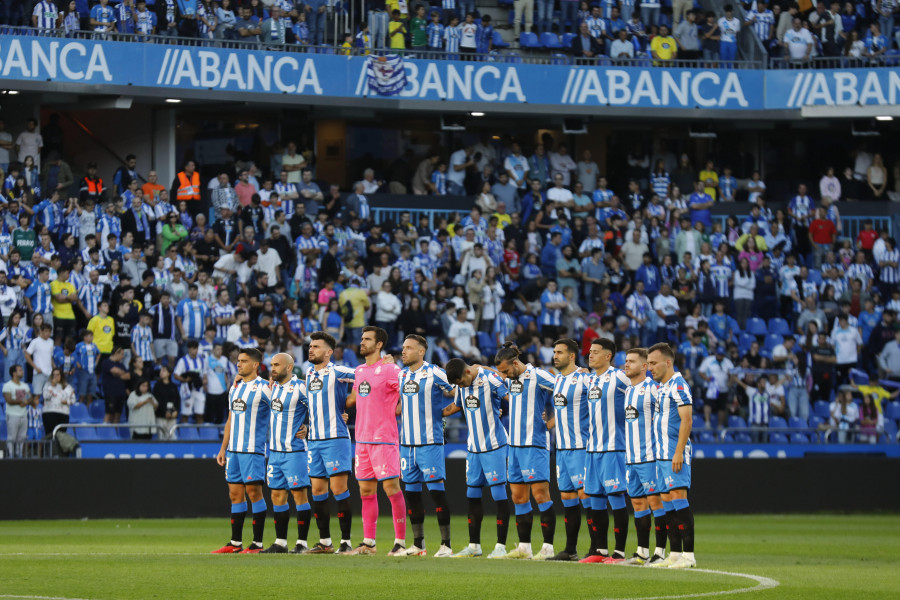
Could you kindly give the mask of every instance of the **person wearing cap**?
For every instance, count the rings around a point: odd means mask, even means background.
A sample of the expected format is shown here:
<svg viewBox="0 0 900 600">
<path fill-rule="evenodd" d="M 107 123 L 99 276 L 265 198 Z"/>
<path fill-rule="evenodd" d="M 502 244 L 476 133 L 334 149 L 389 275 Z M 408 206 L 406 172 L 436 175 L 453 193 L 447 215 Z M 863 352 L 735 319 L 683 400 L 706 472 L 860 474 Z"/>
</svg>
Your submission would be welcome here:
<svg viewBox="0 0 900 600">
<path fill-rule="evenodd" d="M 726 346 L 719 344 L 715 350 L 715 354 L 704 359 L 700 366 L 698 374 L 707 386 L 707 400 L 704 406 L 704 419 L 707 427 L 711 427 L 711 414 L 714 409 L 717 413 L 718 427 L 724 426 L 725 422 L 728 391 L 728 383 L 730 375 L 735 366 L 730 359 L 726 357 Z"/>
</svg>

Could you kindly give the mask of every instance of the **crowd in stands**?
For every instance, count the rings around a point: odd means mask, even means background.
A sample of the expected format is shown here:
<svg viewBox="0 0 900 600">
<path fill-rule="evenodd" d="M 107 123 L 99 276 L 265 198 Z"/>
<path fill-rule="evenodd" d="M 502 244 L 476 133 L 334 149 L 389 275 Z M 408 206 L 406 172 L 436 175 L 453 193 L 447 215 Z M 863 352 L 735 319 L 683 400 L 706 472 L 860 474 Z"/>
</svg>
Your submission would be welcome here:
<svg viewBox="0 0 900 600">
<path fill-rule="evenodd" d="M 738 37 L 742 28 L 752 29 L 770 56 L 801 63 L 816 57 L 843 57 L 880 61 L 900 46 L 900 31 L 894 32 L 894 20 L 900 4 L 894 0 L 863 0 L 843 3 L 822 1 L 803 12 L 796 2 L 755 0 L 741 4 L 740 15 L 727 3 L 720 14 L 699 10 L 689 0 L 659 1 L 516 0 L 508 3 L 515 46 L 569 53 L 579 59 L 652 57 L 658 64 L 678 58 L 730 63 L 740 57 Z M 256 42 L 272 48 L 285 45 L 321 45 L 329 42 L 347 54 L 387 49 L 455 58 L 470 54 L 488 54 L 510 46 L 499 33 L 508 24 L 493 23 L 490 15 L 476 12 L 474 0 L 443 0 L 439 3 L 405 2 L 367 3 L 367 20 L 338 35 L 339 39 L 327 37 L 334 12 L 344 10 L 340 3 L 320 0 L 124 0 L 112 6 L 108 0 L 89 5 L 87 0 L 56 1 L 45 1 L 0 3 L 10 14 L 0 14 L 0 23 L 66 31 L 67 36 L 87 31 L 102 38 L 110 33 L 173 36 L 212 40 Z"/>
<path fill-rule="evenodd" d="M 0 348 L 3 360 L 5 418 L 13 448 L 29 435 L 38 440 L 78 409 L 116 424 L 126 415 L 137 436 L 164 435 L 176 422 L 223 423 L 227 414 L 226 392 L 240 348 L 261 348 L 265 369 L 276 352 L 292 352 L 300 373 L 306 370 L 304 347 L 311 332 L 326 330 L 340 341 L 334 361 L 353 368 L 362 326 L 373 323 L 390 333 L 389 350 L 397 351 L 405 334 L 420 334 L 428 339 L 428 360 L 439 365 L 456 356 L 489 363 L 502 341 L 515 340 L 528 362 L 552 369 L 553 340 L 572 336 L 588 347 L 595 337 L 614 339 L 620 351 L 668 340 L 678 349 L 677 365 L 694 390 L 701 433 L 748 420 L 755 427 L 792 417 L 803 425 L 843 428 L 843 440 L 858 440 L 857 427 L 883 427 L 869 437 L 895 433 L 897 417 L 883 418 L 900 378 L 900 255 L 890 234 L 867 225 L 852 239 L 843 236 L 839 207 L 849 193 L 829 168 L 817 185 L 802 185 L 774 211 L 767 204 L 765 183 L 757 176 L 740 186 L 728 167 L 709 160 L 696 170 L 687 155 L 651 157 L 642 176 L 615 190 L 587 151 L 577 163 L 561 142 L 552 147 L 497 143 L 489 135 L 475 146 L 430 151 L 403 180 L 386 180 L 367 169 L 349 194 L 314 178 L 314 156 L 289 142 L 266 171 L 244 159 L 202 180 L 196 164 L 188 160 L 168 187 L 131 154 L 108 180 L 92 162 L 77 174 L 56 150 L 48 151 L 33 119 L 15 140 L 0 127 L 0 159 L 6 158 L 0 214 Z M 415 194 L 469 194 L 471 209 L 413 219 L 405 212 L 393 223 L 375 217 L 379 193 L 410 189 Z M 709 211 L 715 203 L 732 203 L 734 216 L 715 221 Z M 869 154 L 868 183 L 874 195 L 873 174 L 881 163 Z M 855 392 L 870 398 L 859 406 L 846 400 Z"/>
</svg>

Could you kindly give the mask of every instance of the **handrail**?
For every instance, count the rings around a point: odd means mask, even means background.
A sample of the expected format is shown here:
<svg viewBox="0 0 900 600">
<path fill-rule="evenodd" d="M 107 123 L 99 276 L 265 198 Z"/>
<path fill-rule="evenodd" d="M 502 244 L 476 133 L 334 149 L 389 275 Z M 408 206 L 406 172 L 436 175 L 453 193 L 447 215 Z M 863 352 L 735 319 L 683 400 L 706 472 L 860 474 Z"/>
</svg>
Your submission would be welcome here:
<svg viewBox="0 0 900 600">
<path fill-rule="evenodd" d="M 779 427 L 750 426 L 746 427 L 726 427 L 719 430 L 718 434 L 720 441 L 725 442 L 725 436 L 730 433 L 797 433 L 816 434 L 817 444 L 828 444 L 828 436 L 833 433 L 842 431 L 855 435 L 864 433 L 861 427 L 854 427 L 846 429 L 841 429 L 831 426 L 821 429 L 814 427 Z M 897 435 L 897 442 L 900 443 L 900 431 Z M 881 435 L 885 432 L 881 431 L 876 434 Z"/>
<path fill-rule="evenodd" d="M 112 428 L 126 428 L 130 429 L 149 428 L 158 432 L 165 428 L 163 428 L 156 424 L 137 425 L 133 425 L 125 423 L 121 424 L 108 424 L 104 423 L 100 424 L 80 423 L 66 423 L 55 426 L 51 434 L 51 439 L 55 439 L 56 435 L 58 431 L 71 428 L 75 429 L 82 428 L 103 428 L 107 429 Z"/>
</svg>

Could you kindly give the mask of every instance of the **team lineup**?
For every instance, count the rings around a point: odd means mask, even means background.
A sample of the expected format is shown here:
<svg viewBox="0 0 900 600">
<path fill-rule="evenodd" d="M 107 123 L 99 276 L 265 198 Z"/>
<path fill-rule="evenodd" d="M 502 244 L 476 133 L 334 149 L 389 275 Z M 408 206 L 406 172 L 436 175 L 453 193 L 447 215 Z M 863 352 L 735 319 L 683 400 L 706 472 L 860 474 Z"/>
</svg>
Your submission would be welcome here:
<svg viewBox="0 0 900 600">
<path fill-rule="evenodd" d="M 325 332 L 312 333 L 308 357 L 312 367 L 303 380 L 293 374 L 294 360 L 288 353 L 273 357 L 270 382 L 256 375 L 262 357 L 257 349 L 241 350 L 237 376 L 228 393 L 229 413 L 218 461 L 225 469 L 231 503 L 231 541 L 213 553 L 376 554 L 379 482 L 390 502 L 395 540 L 388 556 L 424 556 L 425 490 L 434 505 L 441 538 L 435 557 L 482 557 L 483 490 L 487 487 L 496 507 L 497 541 L 488 558 L 522 559 L 695 568 L 693 515 L 687 497 L 691 482 L 691 448 L 692 400 L 689 386 L 673 366 L 674 352 L 668 344 L 628 350 L 623 370 L 611 366 L 616 344 L 602 337 L 591 341 L 587 370 L 575 364 L 581 345 L 570 339 L 557 340 L 552 351 L 555 374 L 519 361 L 519 350 L 509 342 L 497 352 L 494 369 L 451 358 L 444 369 L 424 361 L 428 341 L 412 334 L 403 341 L 400 367 L 381 355 L 389 337 L 382 328 L 364 327 L 359 349 L 364 363 L 354 370 L 332 364 L 335 339 Z M 450 538 L 450 513 L 445 490 L 444 417 L 462 412 L 468 427 L 466 469 L 469 543 L 454 554 Z M 556 511 L 550 493 L 550 433 L 555 436 L 556 479 L 564 509 L 565 548 L 555 552 Z M 364 540 L 354 547 L 351 542 L 352 519 L 348 478 L 352 469 L 359 484 Z M 276 541 L 267 548 L 263 544 L 267 506 L 262 490 L 264 481 L 271 490 Z M 626 494 L 633 506 L 637 548 L 629 558 L 625 553 L 629 526 Z M 507 483 L 512 497 L 519 544 L 509 552 L 506 546 L 510 517 Z M 583 508 L 591 547 L 582 559 L 576 552 Z M 532 551 L 533 500 L 539 514 L 543 542 L 538 553 Z M 288 548 L 289 494 L 296 506 L 297 542 Z M 336 501 L 340 534 L 337 544 L 331 538 L 330 494 Z M 253 542 L 244 547 L 242 530 L 249 505 L 252 520 Z M 344 410 L 356 407 L 354 455 Z M 306 542 L 313 517 L 319 530 L 319 541 L 311 547 Z M 615 548 L 608 549 L 609 508 L 612 513 Z M 407 513 L 412 531 L 412 544 L 406 542 Z M 650 548 L 651 523 L 655 528 L 655 548 Z M 508 416 L 508 433 L 500 417 Z"/>
</svg>

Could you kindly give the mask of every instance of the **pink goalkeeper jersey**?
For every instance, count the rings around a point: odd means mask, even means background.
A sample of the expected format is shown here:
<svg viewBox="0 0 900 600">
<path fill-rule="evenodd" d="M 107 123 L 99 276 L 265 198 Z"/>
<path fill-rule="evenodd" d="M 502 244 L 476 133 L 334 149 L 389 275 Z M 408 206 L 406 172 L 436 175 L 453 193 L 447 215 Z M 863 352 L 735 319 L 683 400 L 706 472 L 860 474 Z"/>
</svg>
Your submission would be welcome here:
<svg viewBox="0 0 900 600">
<path fill-rule="evenodd" d="M 399 444 L 399 429 L 397 423 L 396 407 L 399 401 L 399 376 L 400 368 L 396 365 L 379 361 L 373 365 L 362 364 L 355 369 L 354 391 L 356 395 L 356 441 L 360 443 L 383 444 Z"/>
</svg>

